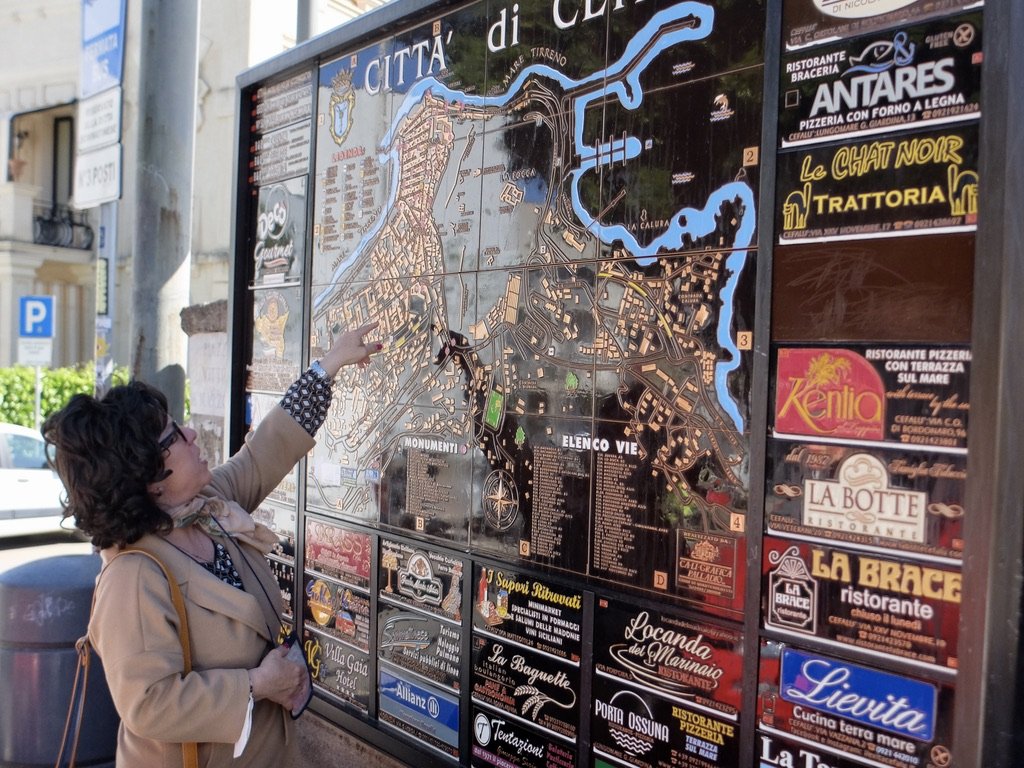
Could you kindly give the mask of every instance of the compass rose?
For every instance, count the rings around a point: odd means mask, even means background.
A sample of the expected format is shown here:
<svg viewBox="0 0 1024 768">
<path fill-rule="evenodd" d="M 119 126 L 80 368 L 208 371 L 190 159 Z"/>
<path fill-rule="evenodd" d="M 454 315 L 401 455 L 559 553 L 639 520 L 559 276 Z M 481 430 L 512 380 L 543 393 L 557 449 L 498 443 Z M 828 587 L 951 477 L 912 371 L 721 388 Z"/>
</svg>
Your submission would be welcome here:
<svg viewBox="0 0 1024 768">
<path fill-rule="evenodd" d="M 518 517 L 518 491 L 509 474 L 502 470 L 494 470 L 486 479 L 483 490 L 483 499 L 485 520 L 491 528 L 500 531 L 509 530 Z"/>
</svg>

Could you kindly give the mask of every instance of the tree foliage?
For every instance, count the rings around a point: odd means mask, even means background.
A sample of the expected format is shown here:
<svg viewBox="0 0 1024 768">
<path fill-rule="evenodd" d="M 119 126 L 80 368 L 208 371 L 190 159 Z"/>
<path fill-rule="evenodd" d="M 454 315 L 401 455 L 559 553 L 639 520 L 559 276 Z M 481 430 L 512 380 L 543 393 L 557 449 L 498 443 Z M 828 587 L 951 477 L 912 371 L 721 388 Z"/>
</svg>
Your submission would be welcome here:
<svg viewBox="0 0 1024 768">
<path fill-rule="evenodd" d="M 15 366 L 8 368 L 0 368 L 0 421 L 30 427 L 34 427 L 35 399 L 35 367 Z M 41 378 L 40 419 L 45 420 L 48 415 L 63 407 L 72 396 L 79 393 L 93 394 L 95 372 L 90 364 L 78 366 L 43 370 Z M 114 370 L 113 381 L 114 385 L 126 383 L 129 378 L 127 366 Z"/>
</svg>

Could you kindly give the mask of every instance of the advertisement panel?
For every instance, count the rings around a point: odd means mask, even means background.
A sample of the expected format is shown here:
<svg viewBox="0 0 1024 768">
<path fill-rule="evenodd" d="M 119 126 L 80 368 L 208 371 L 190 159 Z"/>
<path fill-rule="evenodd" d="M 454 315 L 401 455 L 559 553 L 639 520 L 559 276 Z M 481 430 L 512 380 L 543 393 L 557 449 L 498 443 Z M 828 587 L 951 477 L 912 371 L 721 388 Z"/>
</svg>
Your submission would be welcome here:
<svg viewBox="0 0 1024 768">
<path fill-rule="evenodd" d="M 899 553 L 907 557 L 956 564 L 962 559 L 965 510 L 966 460 L 963 456 L 906 450 L 870 450 L 836 445 L 770 440 L 765 500 L 766 529 L 769 533 L 827 543 L 841 542 L 853 549 Z"/>
<path fill-rule="evenodd" d="M 307 572 L 305 576 L 303 607 L 306 625 L 337 638 L 365 652 L 369 652 L 370 624 L 370 605 L 369 596 L 360 590 L 355 590 L 326 577 L 318 577 Z"/>
<path fill-rule="evenodd" d="M 908 346 L 856 344 L 845 347 L 785 347 L 775 350 L 773 436 L 826 442 L 878 446 L 903 446 L 923 448 L 942 453 L 965 453 L 970 402 L 968 389 L 971 355 L 968 346 Z"/>
<path fill-rule="evenodd" d="M 277 542 L 269 554 L 294 565 L 295 551 L 295 542 L 297 531 L 297 513 L 294 506 L 283 506 L 275 499 L 268 497 L 252 512 L 252 516 L 255 521 L 265 526 L 277 536 Z M 285 482 L 293 480 L 293 476 L 288 476 Z"/>
<path fill-rule="evenodd" d="M 779 246 L 774 249 L 772 273 L 772 338 L 774 342 L 840 343 L 859 342 L 970 344 L 973 301 L 975 237 L 974 233 L 935 235 Z M 941 254 L 941 268 L 937 268 L 937 254 Z"/>
<path fill-rule="evenodd" d="M 378 580 L 380 598 L 394 604 L 400 604 L 433 614 L 456 623 L 461 622 L 462 616 L 463 564 L 461 560 L 437 551 L 412 547 L 404 543 L 381 538 Z"/>
<path fill-rule="evenodd" d="M 259 290 L 253 292 L 253 335 L 246 382 L 246 390 L 283 394 L 300 374 L 304 339 L 302 328 L 302 292 L 299 286 Z"/>
<path fill-rule="evenodd" d="M 382 666 L 378 674 L 379 717 L 381 721 L 411 736 L 421 743 L 448 756 L 459 758 L 459 722 L 460 702 L 458 696 L 421 681 L 414 676 L 395 668 Z"/>
<path fill-rule="evenodd" d="M 595 767 L 617 768 L 622 765 L 638 768 L 703 768 L 737 766 L 740 727 L 735 719 L 692 709 L 681 702 L 656 695 L 651 691 L 631 686 L 624 681 L 605 676 L 597 676 L 594 681 L 591 727 L 592 750 Z"/>
<path fill-rule="evenodd" d="M 475 589 L 473 620 L 474 632 L 516 642 L 555 657 L 579 663 L 582 651 L 582 592 L 553 585 L 547 581 L 505 568 L 490 568 L 477 565 L 473 570 Z"/>
<path fill-rule="evenodd" d="M 839 38 L 847 38 L 907 23 L 951 14 L 960 9 L 982 5 L 980 0 L 784 0 L 783 21 L 783 39 L 786 50 L 795 50 L 818 43 L 829 42 Z"/>
<path fill-rule="evenodd" d="M 333 523 L 306 516 L 305 525 L 305 567 L 307 572 L 325 575 L 351 586 L 368 589 L 370 578 L 370 566 L 371 542 L 368 534 L 348 529 Z"/>
<path fill-rule="evenodd" d="M 982 45 L 980 12 L 882 31 L 876 34 L 783 57 L 780 89 L 779 135 L 782 148 L 854 136 L 865 136 L 904 128 L 943 124 L 977 117 L 980 113 Z"/>
<path fill-rule="evenodd" d="M 335 700 L 355 708 L 364 714 L 368 711 L 370 698 L 369 656 L 366 652 L 359 650 L 331 635 L 312 627 L 308 623 L 303 631 L 304 647 L 313 678 L 314 687 L 318 694 L 327 694 L 329 700 Z"/>
<path fill-rule="evenodd" d="M 778 154 L 777 207 L 778 244 L 844 240 L 972 231 L 976 228 L 978 207 L 978 128 L 976 122 L 924 132 L 858 140 L 837 145 Z"/>
<path fill-rule="evenodd" d="M 947 671 L 957 669 L 957 636 L 962 594 L 960 569 L 932 563 L 919 562 L 765 537 L 763 567 L 764 627 L 779 631 L 817 637 L 832 645 L 834 653 L 843 654 L 843 648 L 852 645 L 883 658 L 899 657 L 933 670 Z"/>
<path fill-rule="evenodd" d="M 850 764 L 889 768 L 939 768 L 956 765 L 951 742 L 954 686 L 896 674 L 805 651 L 766 640 L 761 647 L 758 718 L 761 765 L 785 765 L 782 756 L 793 742 L 810 747 L 810 751 L 850 760 Z"/>
<path fill-rule="evenodd" d="M 472 717 L 472 732 L 471 765 L 481 768 L 570 768 L 576 764 L 576 746 L 570 742 L 563 740 L 553 734 L 543 733 L 530 728 L 502 713 L 496 712 L 486 707 L 474 706 Z"/>
<path fill-rule="evenodd" d="M 742 669 L 742 634 L 733 628 L 648 609 L 627 603 L 598 597 L 594 633 L 594 661 L 596 675 L 625 681 L 633 686 L 647 689 L 695 710 L 720 714 L 729 719 L 737 719 L 740 704 Z"/>
<path fill-rule="evenodd" d="M 255 235 L 253 241 L 253 285 L 258 286 L 267 286 L 298 282 L 302 275 L 305 248 L 306 184 L 305 176 L 278 182 L 261 187 L 258 194 Z"/>
<path fill-rule="evenodd" d="M 377 626 L 377 653 L 379 658 L 453 691 L 459 690 L 461 686 L 461 636 L 460 627 L 439 619 L 413 611 L 405 610 L 381 602 L 378 609 Z"/>
<path fill-rule="evenodd" d="M 581 671 L 578 664 L 572 664 L 509 642 L 476 634 L 473 638 L 472 698 L 475 702 L 499 709 L 511 716 L 542 731 L 574 740 L 579 732 Z"/>
</svg>

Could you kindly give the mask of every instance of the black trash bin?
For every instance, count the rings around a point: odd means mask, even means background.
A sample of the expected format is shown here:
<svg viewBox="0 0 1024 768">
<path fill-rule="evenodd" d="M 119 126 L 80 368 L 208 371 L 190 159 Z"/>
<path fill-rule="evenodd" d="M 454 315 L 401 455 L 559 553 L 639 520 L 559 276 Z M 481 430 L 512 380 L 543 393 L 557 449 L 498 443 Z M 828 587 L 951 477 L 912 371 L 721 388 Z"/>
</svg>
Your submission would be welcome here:
<svg viewBox="0 0 1024 768">
<path fill-rule="evenodd" d="M 86 631 L 94 586 L 101 563 L 99 555 L 67 555 L 36 560 L 0 573 L 0 768 L 54 765 L 65 723 L 77 661 L 75 643 Z M 76 761 L 80 766 L 113 766 L 119 720 L 114 708 L 98 658 L 94 655 L 89 677 L 87 700 Z"/>
</svg>

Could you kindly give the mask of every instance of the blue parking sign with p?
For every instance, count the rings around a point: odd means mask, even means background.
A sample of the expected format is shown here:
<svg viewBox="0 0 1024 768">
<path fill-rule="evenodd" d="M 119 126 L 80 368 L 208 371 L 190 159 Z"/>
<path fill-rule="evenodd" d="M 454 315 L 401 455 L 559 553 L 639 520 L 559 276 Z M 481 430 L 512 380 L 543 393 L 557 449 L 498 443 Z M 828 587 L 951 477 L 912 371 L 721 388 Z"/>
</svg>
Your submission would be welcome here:
<svg viewBox="0 0 1024 768">
<path fill-rule="evenodd" d="M 53 338 L 54 296 L 24 296 L 20 298 L 19 315 L 19 336 L 25 338 Z"/>
</svg>

